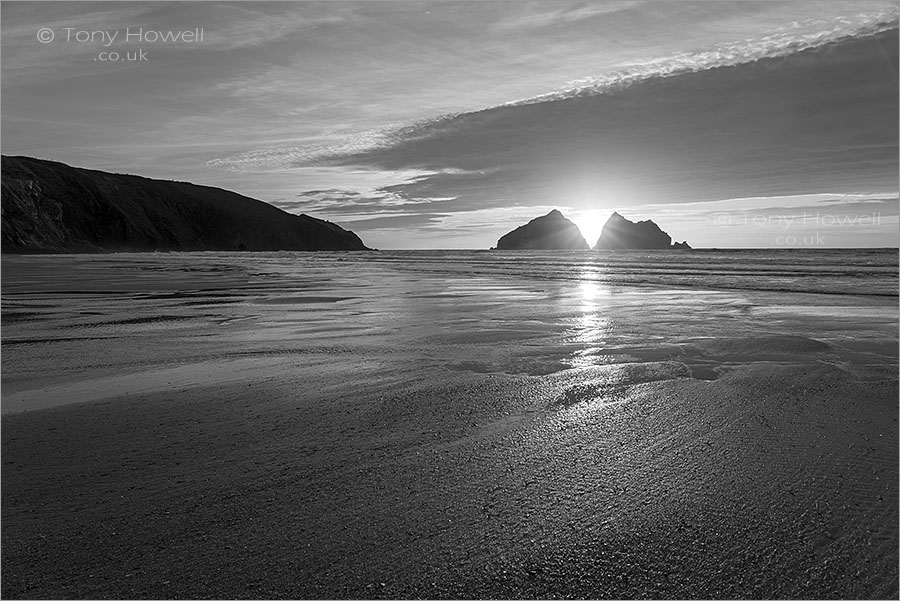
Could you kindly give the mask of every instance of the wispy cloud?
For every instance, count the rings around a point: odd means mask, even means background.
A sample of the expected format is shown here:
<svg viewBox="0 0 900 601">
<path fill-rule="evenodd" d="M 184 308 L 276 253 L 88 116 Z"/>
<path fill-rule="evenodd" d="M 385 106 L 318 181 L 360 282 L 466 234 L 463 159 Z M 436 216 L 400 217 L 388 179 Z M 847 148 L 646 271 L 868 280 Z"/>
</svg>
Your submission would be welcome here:
<svg viewBox="0 0 900 601">
<path fill-rule="evenodd" d="M 795 59 L 765 63 L 756 62 L 688 77 L 656 79 L 615 92 L 560 97 L 424 121 L 386 135 L 356 152 L 306 158 L 336 165 L 366 165 L 372 168 L 429 170 L 432 175 L 391 188 L 408 196 L 452 194 L 461 198 L 460 204 L 509 202 L 509 189 L 522 203 L 540 203 L 573 178 L 592 180 L 595 189 L 613 186 L 626 195 L 613 199 L 594 199 L 619 206 L 665 200 L 672 202 L 722 198 L 741 192 L 793 193 L 862 183 L 882 185 L 895 180 L 897 141 L 886 123 L 896 124 L 897 83 L 886 76 L 894 69 L 886 53 L 895 52 L 896 28 L 879 37 L 869 36 L 847 46 L 842 65 L 804 54 Z M 800 118 L 801 110 L 811 111 L 812 120 Z M 828 130 L 816 124 L 823 119 L 833 124 Z"/>
<path fill-rule="evenodd" d="M 22 83 L 51 80 L 57 82 L 82 76 L 88 68 L 79 52 L 73 50 L 78 46 L 65 40 L 77 31 L 91 31 L 101 29 L 124 29 L 130 25 L 141 22 L 146 15 L 154 9 L 152 3 L 143 4 L 135 3 L 80 3 L 76 5 L 56 2 L 52 8 L 40 3 L 22 2 L 5 2 L 0 5 L 3 56 L 2 73 L 4 90 Z M 37 36 L 42 29 L 51 31 L 53 37 L 50 43 L 41 43 Z"/>
<path fill-rule="evenodd" d="M 615 2 L 589 3 L 573 6 L 555 7 L 547 2 L 520 4 L 518 14 L 505 18 L 500 19 L 491 26 L 494 31 L 502 33 L 517 30 L 532 30 L 555 26 L 563 26 L 576 22 L 626 11 L 645 3 L 638 1 L 619 1 Z"/>
<path fill-rule="evenodd" d="M 387 123 L 373 129 L 353 132 L 341 131 L 335 139 L 322 138 L 300 146 L 286 146 L 255 150 L 208 162 L 212 166 L 241 169 L 257 169 L 272 166 L 284 167 L 317 164 L 341 164 L 345 157 L 357 157 L 365 153 L 441 135 L 452 130 L 460 121 L 490 120 L 491 111 L 504 107 L 551 102 L 617 91 L 642 81 L 754 62 L 766 58 L 774 58 L 821 46 L 843 38 L 867 35 L 896 28 L 899 9 L 893 5 L 882 9 L 833 20 L 811 19 L 794 22 L 760 37 L 721 44 L 714 47 L 629 63 L 607 73 L 571 81 L 558 90 L 470 113 L 450 113 L 403 124 Z M 290 69 L 279 68 L 262 75 L 254 75 L 249 80 L 221 83 L 217 87 L 236 96 L 271 98 L 278 83 L 291 76 Z M 547 21 L 584 18 L 625 10 L 642 3 L 626 2 L 598 6 L 585 6 L 571 9 L 527 14 L 530 20 Z M 438 165 L 419 163 L 417 167 L 435 169 L 442 168 Z"/>
<path fill-rule="evenodd" d="M 357 19 L 356 8 L 352 3 L 279 3 L 264 2 L 255 7 L 256 3 L 224 3 L 218 6 L 207 47 L 212 50 L 231 50 L 279 43 L 300 33 L 320 28 L 344 25 Z M 200 15 L 209 15 L 209 11 L 202 11 Z"/>
<path fill-rule="evenodd" d="M 343 218 L 341 223 L 357 232 L 368 232 L 380 230 L 406 230 L 410 228 L 425 229 L 433 227 L 449 215 L 445 213 L 413 213 L 409 214 L 386 215 L 375 217 Z"/>
<path fill-rule="evenodd" d="M 653 78 L 668 77 L 785 56 L 831 43 L 844 38 L 869 35 L 897 28 L 900 8 L 895 6 L 869 13 L 859 13 L 853 17 L 834 20 L 818 19 L 809 19 L 791 24 L 756 38 L 718 44 L 712 47 L 626 63 L 606 73 L 591 76 L 569 82 L 560 89 L 537 96 L 507 103 L 513 105 L 562 99 L 617 90 Z"/>
<path fill-rule="evenodd" d="M 376 213 L 400 212 L 401 207 L 412 204 L 421 204 L 386 190 L 381 189 L 365 193 L 353 190 L 337 189 L 327 190 L 309 190 L 298 194 L 297 198 L 280 200 L 272 203 L 289 212 L 306 211 L 326 212 L 331 214 L 348 213 L 366 215 Z"/>
<path fill-rule="evenodd" d="M 666 207 L 739 196 L 883 190 L 896 186 L 897 124 L 896 44 L 870 47 L 868 54 L 852 42 L 827 60 L 803 50 L 897 26 L 897 2 L 870 0 L 828 2 L 560 2 L 342 1 L 328 2 L 98 2 L 3 2 L 2 18 L 4 152 L 35 155 L 94 168 L 195 181 L 230 188 L 290 210 L 359 221 L 385 240 L 394 225 L 423 245 L 434 235 L 463 245 L 468 230 L 471 244 L 495 243 L 497 231 L 551 206 L 584 213 L 655 204 Z M 142 64 L 95 62 L 97 47 L 38 43 L 35 32 L 41 27 L 96 29 L 149 28 L 165 30 L 205 28 L 204 44 L 149 47 L 150 60 Z M 790 69 L 772 58 L 789 56 L 799 61 Z"/>
</svg>

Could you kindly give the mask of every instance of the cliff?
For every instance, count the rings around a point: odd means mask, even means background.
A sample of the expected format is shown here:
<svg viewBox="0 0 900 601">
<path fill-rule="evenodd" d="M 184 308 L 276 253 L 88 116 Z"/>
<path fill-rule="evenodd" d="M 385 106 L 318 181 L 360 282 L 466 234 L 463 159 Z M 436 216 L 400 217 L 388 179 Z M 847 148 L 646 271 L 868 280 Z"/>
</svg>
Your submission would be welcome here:
<svg viewBox="0 0 900 601">
<path fill-rule="evenodd" d="M 686 241 L 673 244 L 670 236 L 659 228 L 652 220 L 633 222 L 614 212 L 604 225 L 594 249 L 661 249 L 686 250 L 691 248 Z"/>
<path fill-rule="evenodd" d="M 554 209 L 546 215 L 536 218 L 501 237 L 496 246 L 496 250 L 585 250 L 590 248 L 575 224 L 563 216 L 559 211 Z"/>
<path fill-rule="evenodd" d="M 287 250 L 366 250 L 365 245 L 355 234 L 329 222 L 302 215 L 293 215 L 266 203 L 218 188 L 75 168 L 61 163 L 25 157 L 2 156 L 2 251 L 17 253 L 41 252 L 56 253 L 70 252 L 239 250 L 262 251 Z"/>
</svg>

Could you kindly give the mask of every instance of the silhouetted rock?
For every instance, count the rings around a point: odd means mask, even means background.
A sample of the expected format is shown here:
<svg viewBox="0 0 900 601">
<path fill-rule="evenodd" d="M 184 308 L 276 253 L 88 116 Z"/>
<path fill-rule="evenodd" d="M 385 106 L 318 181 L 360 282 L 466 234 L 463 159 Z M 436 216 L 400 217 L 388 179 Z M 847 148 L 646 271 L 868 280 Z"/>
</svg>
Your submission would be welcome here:
<svg viewBox="0 0 900 601">
<path fill-rule="evenodd" d="M 554 209 L 546 215 L 536 218 L 501 237 L 496 246 L 496 250 L 563 250 L 567 249 L 582 250 L 590 248 L 575 224 L 563 216 L 558 210 Z"/>
<path fill-rule="evenodd" d="M 26 157 L 2 156 L 2 252 L 63 252 L 239 250 L 261 251 L 284 250 L 366 250 L 365 245 L 355 234 L 329 222 L 302 215 L 293 215 L 266 203 L 218 188 L 76 168 L 60 163 Z"/>
<path fill-rule="evenodd" d="M 691 249 L 686 241 L 672 245 L 670 236 L 659 228 L 652 220 L 633 222 L 614 212 L 603 227 L 601 234 L 594 248 L 599 249 Z"/>
<path fill-rule="evenodd" d="M 685 241 L 681 242 L 676 242 L 672 244 L 671 248 L 674 250 L 690 250 L 693 248 Z"/>
</svg>

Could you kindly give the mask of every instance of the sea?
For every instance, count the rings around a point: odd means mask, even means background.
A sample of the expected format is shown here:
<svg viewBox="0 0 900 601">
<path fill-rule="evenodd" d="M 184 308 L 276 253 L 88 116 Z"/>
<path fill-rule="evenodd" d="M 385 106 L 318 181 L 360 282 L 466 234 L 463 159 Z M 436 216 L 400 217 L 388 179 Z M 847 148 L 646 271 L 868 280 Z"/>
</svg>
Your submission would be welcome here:
<svg viewBox="0 0 900 601">
<path fill-rule="evenodd" d="M 762 353 L 796 360 L 784 336 L 831 346 L 831 361 L 875 369 L 879 377 L 897 377 L 898 253 L 896 249 L 847 250 L 736 250 L 567 252 L 427 251 L 223 253 L 165 253 L 3 256 L 2 273 L 3 412 L 18 411 L 182 385 L 190 386 L 279 372 L 288 360 L 343 367 L 353 379 L 353 369 L 431 373 L 458 372 L 539 375 L 601 365 L 676 360 L 697 375 L 715 377 L 719 358 L 703 348 L 711 341 L 761 340 Z"/>
<path fill-rule="evenodd" d="M 78 597 L 202 597 L 216 594 L 268 598 L 897 598 L 897 492 L 898 252 L 889 249 L 816 251 L 550 252 L 417 251 L 330 253 L 165 253 L 2 257 L 2 354 L 4 582 L 11 596 L 46 597 L 62 590 Z"/>
<path fill-rule="evenodd" d="M 378 254 L 371 258 L 376 262 L 415 272 L 450 275 L 582 282 L 587 281 L 612 286 L 620 285 L 719 290 L 745 290 L 897 297 L 898 293 L 898 249 L 716 250 L 683 252 L 637 251 L 551 251 L 398 251 Z"/>
<path fill-rule="evenodd" d="M 116 281 L 133 267 L 140 281 L 146 279 L 166 288 L 180 281 L 188 289 L 206 283 L 216 288 L 239 281 L 232 279 L 243 273 L 248 284 L 263 276 L 267 268 L 284 277 L 301 278 L 311 270 L 335 273 L 373 265 L 413 274 L 454 277 L 495 278 L 499 280 L 592 282 L 609 286 L 627 286 L 722 290 L 737 290 L 898 297 L 898 249 L 888 248 L 868 249 L 697 249 L 686 252 L 625 250 L 617 251 L 535 251 L 423 250 L 359 252 L 179 253 L 124 253 L 85 255 L 3 255 L 3 292 L 13 294 L 60 287 L 59 292 L 78 286 L 66 276 L 68 268 Z M 207 274 L 197 281 L 184 280 L 179 273 Z M 220 284 L 213 281 L 216 274 L 229 275 Z M 167 277 L 149 278 L 153 274 L 168 274 L 172 280 L 166 284 Z"/>
</svg>

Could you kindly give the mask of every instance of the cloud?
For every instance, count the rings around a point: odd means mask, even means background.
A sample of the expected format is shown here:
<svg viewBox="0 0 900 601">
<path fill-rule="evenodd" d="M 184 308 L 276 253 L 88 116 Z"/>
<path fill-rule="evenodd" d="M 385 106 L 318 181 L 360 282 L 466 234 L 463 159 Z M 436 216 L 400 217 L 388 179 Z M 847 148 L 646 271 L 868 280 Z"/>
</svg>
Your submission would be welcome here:
<svg viewBox="0 0 900 601">
<path fill-rule="evenodd" d="M 644 2 L 630 1 L 606 2 L 563 7 L 550 10 L 545 10 L 547 3 L 532 3 L 519 6 L 520 14 L 514 16 L 501 19 L 492 24 L 491 29 L 499 33 L 504 33 L 512 31 L 540 29 L 555 26 L 563 26 L 576 22 L 626 11 L 630 9 L 644 4 Z"/>
<path fill-rule="evenodd" d="M 345 190 L 333 188 L 332 189 L 318 190 L 308 190 L 298 194 L 298 197 L 315 197 L 336 195 L 340 195 L 353 198 L 362 195 L 358 192 L 353 190 Z"/>
<path fill-rule="evenodd" d="M 868 36 L 896 28 L 900 11 L 895 5 L 875 11 L 858 13 L 852 17 L 807 19 L 800 22 L 796 21 L 755 38 L 720 43 L 710 47 L 682 52 L 672 55 L 648 58 L 619 65 L 608 72 L 571 81 L 560 89 L 537 96 L 507 103 L 512 105 L 556 100 L 623 89 L 631 85 L 653 78 L 670 77 L 695 72 L 738 65 L 771 58 L 783 57 L 809 49 L 817 48 L 846 38 Z"/>
<path fill-rule="evenodd" d="M 570 81 L 562 88 L 538 95 L 471 112 L 448 113 L 405 123 L 382 123 L 379 127 L 353 132 L 346 131 L 346 125 L 329 135 L 319 137 L 300 146 L 284 146 L 253 150 L 208 162 L 212 166 L 242 170 L 263 168 L 325 164 L 345 164 L 360 155 L 451 134 L 461 123 L 488 120 L 500 109 L 526 104 L 541 104 L 620 91 L 639 82 L 750 63 L 768 58 L 782 57 L 825 45 L 847 37 L 864 36 L 896 28 L 899 9 L 889 5 L 881 9 L 858 13 L 851 17 L 808 19 L 778 28 L 755 38 L 718 44 L 712 47 L 625 63 L 604 73 Z M 593 16 L 619 12 L 644 4 L 640 2 L 618 3 L 570 7 L 541 12 L 533 5 L 525 5 L 524 16 L 497 20 L 496 25 L 503 27 L 519 21 L 541 23 L 576 21 Z M 266 72 L 218 84 L 217 89 L 241 98 L 270 98 L 296 73 L 291 67 L 274 67 Z M 418 163 L 415 167 L 445 171 L 455 168 L 443 160 L 439 163 Z"/>
<path fill-rule="evenodd" d="M 4 151 L 37 155 L 94 168 L 189 180 L 235 189 L 294 211 L 325 212 L 352 219 L 430 215 L 422 227 L 451 236 L 453 227 L 487 232 L 508 223 L 502 210 L 511 206 L 528 213 L 546 205 L 598 212 L 621 207 L 668 206 L 733 197 L 822 191 L 889 190 L 896 185 L 897 138 L 896 37 L 897 5 L 889 2 L 780 3 L 632 2 L 343 2 L 121 3 L 2 3 Z M 102 65 L 90 60 L 95 49 L 38 44 L 35 29 L 41 26 L 205 28 L 205 44 L 154 49 L 151 63 Z"/>
<path fill-rule="evenodd" d="M 713 200 L 753 194 L 783 195 L 833 189 L 845 191 L 890 186 L 896 179 L 897 158 L 896 125 L 897 89 L 891 78 L 896 52 L 896 6 L 842 20 L 796 22 L 769 35 L 693 53 L 652 60 L 597 78 L 578 82 L 562 91 L 476 111 L 453 113 L 356 132 L 335 131 L 333 140 L 321 136 L 303 145 L 260 149 L 209 161 L 207 165 L 240 170 L 328 168 L 417 174 L 392 184 L 371 189 L 366 197 L 378 199 L 371 205 L 419 213 L 426 204 L 430 211 L 471 212 L 494 207 L 559 205 L 581 210 Z M 317 207 L 342 211 L 349 200 L 319 199 Z M 814 50 L 831 42 L 829 49 Z"/>
<path fill-rule="evenodd" d="M 350 228 L 355 232 L 363 232 L 381 230 L 408 230 L 412 228 L 419 229 L 428 229 L 440 223 L 449 214 L 441 213 L 415 213 L 413 214 L 389 215 L 370 218 L 346 219 L 340 222 L 345 227 Z"/>
<path fill-rule="evenodd" d="M 331 214 L 367 215 L 378 214 L 398 214 L 431 204 L 431 199 L 411 199 L 393 192 L 387 189 L 381 188 L 365 193 L 354 190 L 339 189 L 309 190 L 301 192 L 293 199 L 280 199 L 271 203 L 289 212 L 327 212 Z"/>
<path fill-rule="evenodd" d="M 258 8 L 252 3 L 225 3 L 217 6 L 213 30 L 209 32 L 209 42 L 206 47 L 213 50 L 231 50 L 277 43 L 296 34 L 319 28 L 346 24 L 356 19 L 356 6 L 352 3 L 265 3 L 262 8 Z M 204 10 L 200 14 L 208 17 L 210 11 Z"/>
<path fill-rule="evenodd" d="M 55 81 L 78 78 L 84 73 L 85 65 L 79 50 L 86 47 L 67 43 L 65 27 L 77 30 L 118 29 L 139 22 L 152 10 L 152 3 L 143 4 L 137 3 L 114 4 L 112 8 L 101 3 L 50 3 L 4 2 L 0 7 L 2 14 L 2 48 L 3 58 L 2 73 L 4 90 L 23 83 L 51 79 Z M 42 29 L 50 29 L 55 36 L 50 43 L 40 43 L 37 38 L 37 32 Z"/>
<path fill-rule="evenodd" d="M 390 188 L 392 192 L 412 198 L 423 196 L 456 196 L 461 207 L 500 206 L 505 203 L 540 204 L 564 195 L 570 200 L 573 186 L 583 188 L 587 197 L 569 205 L 599 202 L 609 206 L 719 199 L 746 194 L 785 194 L 875 186 L 888 187 L 897 179 L 897 82 L 889 76 L 896 63 L 897 29 L 849 41 L 835 49 L 815 50 L 730 67 L 643 81 L 621 90 L 597 92 L 506 106 L 423 121 L 398 130 L 361 150 L 307 158 L 317 163 L 391 170 L 417 169 L 431 174 Z M 842 61 L 834 60 L 833 52 L 842 52 Z"/>
</svg>

